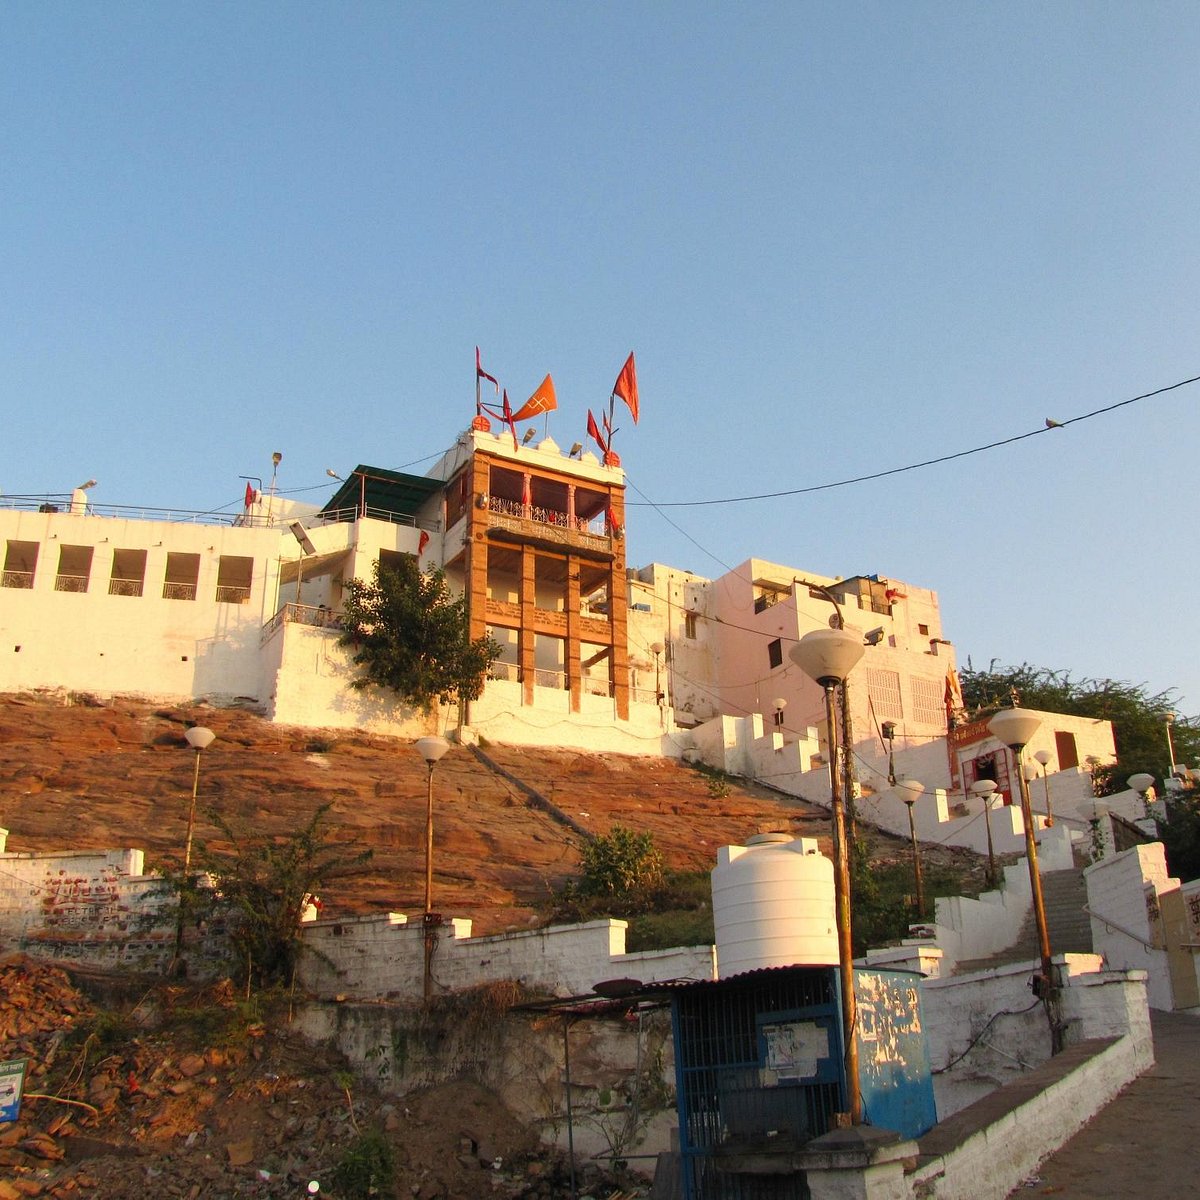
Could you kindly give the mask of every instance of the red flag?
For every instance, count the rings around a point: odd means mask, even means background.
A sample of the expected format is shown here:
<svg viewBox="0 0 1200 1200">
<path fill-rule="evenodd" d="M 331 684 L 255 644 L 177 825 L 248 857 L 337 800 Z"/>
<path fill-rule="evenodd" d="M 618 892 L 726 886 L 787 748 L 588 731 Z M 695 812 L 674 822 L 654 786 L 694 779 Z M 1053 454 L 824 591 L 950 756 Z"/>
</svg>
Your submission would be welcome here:
<svg viewBox="0 0 1200 1200">
<path fill-rule="evenodd" d="M 430 540 L 429 532 L 422 530 L 419 536 L 418 549 L 418 557 L 423 554 Z"/>
<path fill-rule="evenodd" d="M 481 378 L 492 382 L 496 391 L 499 392 L 499 385 L 496 378 L 483 370 L 481 363 L 480 351 L 478 345 L 476 348 L 476 366 L 477 380 Z"/>
<path fill-rule="evenodd" d="M 244 505 L 248 510 L 254 503 L 256 498 L 256 494 L 255 490 L 250 483 L 247 483 L 245 493 Z"/>
<path fill-rule="evenodd" d="M 602 451 L 607 453 L 608 449 L 607 444 L 596 423 L 593 414 L 589 408 L 587 416 L 587 434 L 596 441 Z"/>
<path fill-rule="evenodd" d="M 629 407 L 635 424 L 639 421 L 639 402 L 634 355 L 631 351 L 615 383 L 612 394 L 621 397 Z"/>
<path fill-rule="evenodd" d="M 513 416 L 513 421 L 521 421 L 531 419 L 542 413 L 552 411 L 558 407 L 552 377 L 548 374 L 532 395 L 520 409 Z"/>
</svg>

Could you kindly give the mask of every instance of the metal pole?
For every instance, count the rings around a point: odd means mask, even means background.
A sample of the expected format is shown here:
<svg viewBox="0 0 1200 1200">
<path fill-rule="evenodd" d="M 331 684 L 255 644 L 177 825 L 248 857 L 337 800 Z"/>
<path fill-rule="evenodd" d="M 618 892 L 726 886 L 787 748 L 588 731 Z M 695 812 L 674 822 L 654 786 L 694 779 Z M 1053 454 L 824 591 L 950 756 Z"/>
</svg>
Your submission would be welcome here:
<svg viewBox="0 0 1200 1200">
<path fill-rule="evenodd" d="M 856 1036 L 856 1003 L 853 968 L 850 881 L 847 847 L 844 802 L 839 779 L 834 681 L 824 683 L 828 743 L 833 831 L 835 902 L 839 955 L 846 1083 L 851 1124 L 861 1124 L 861 1103 Z"/>
<path fill-rule="evenodd" d="M 1047 827 L 1053 826 L 1053 819 L 1050 796 L 1048 788 L 1048 777 L 1045 764 L 1040 764 L 1042 775 L 1047 816 Z"/>
<path fill-rule="evenodd" d="M 433 941 L 432 902 L 433 859 L 433 784 L 434 762 L 427 763 L 427 805 L 425 839 L 425 886 L 424 909 L 424 954 L 423 997 L 427 1003 L 432 993 L 432 963 Z"/>
<path fill-rule="evenodd" d="M 923 888 L 918 839 L 916 834 L 914 814 L 915 800 L 906 801 L 909 821 L 912 846 L 916 899 L 916 912 L 919 920 L 924 920 Z"/>
<path fill-rule="evenodd" d="M 1038 867 L 1035 830 L 1028 785 L 1022 769 L 1022 746 L 1014 744 L 1011 748 L 1015 762 L 1015 771 L 1019 787 L 1035 921 L 1039 945 L 1042 981 L 1035 993 L 1042 999 L 1045 1006 L 1051 1034 L 1051 1054 L 1058 1054 L 1063 1048 L 1062 1030 L 1057 1011 L 1057 990 L 1054 979 L 1049 936 L 1040 875 Z"/>
<path fill-rule="evenodd" d="M 189 874 L 194 826 L 194 816 L 197 801 L 201 751 L 198 747 L 194 752 L 195 758 L 193 781 L 186 832 L 183 877 L 180 882 L 179 902 L 178 906 L 175 947 L 170 973 L 174 975 L 182 961 L 185 917 L 185 905 L 184 894 Z"/>
<path fill-rule="evenodd" d="M 568 1029 L 569 1031 L 569 1017 L 564 1015 L 563 1024 L 564 1070 L 564 1078 L 568 1139 L 570 1180 L 570 1193 L 573 1200 L 577 1197 L 576 1170 L 575 1155 L 573 1137 L 573 1124 Z"/>
<path fill-rule="evenodd" d="M 1176 763 L 1172 732 L 1172 726 L 1175 718 L 1173 713 L 1168 713 L 1165 719 L 1166 735 L 1169 753 L 1170 769 L 1172 776 L 1175 772 L 1176 768 Z"/>
<path fill-rule="evenodd" d="M 995 889 L 997 885 L 997 880 L 995 859 L 990 821 L 991 800 L 994 793 L 988 793 L 983 796 L 985 807 L 985 824 L 987 840 L 989 866 L 988 871 L 989 888 Z"/>
</svg>

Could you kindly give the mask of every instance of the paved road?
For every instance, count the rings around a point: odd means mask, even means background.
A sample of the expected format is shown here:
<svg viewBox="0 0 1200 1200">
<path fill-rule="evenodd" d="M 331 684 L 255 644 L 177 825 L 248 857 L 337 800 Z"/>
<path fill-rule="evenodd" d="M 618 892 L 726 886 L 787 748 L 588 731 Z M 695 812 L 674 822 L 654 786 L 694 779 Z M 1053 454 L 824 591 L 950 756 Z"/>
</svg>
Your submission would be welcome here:
<svg viewBox="0 0 1200 1200">
<path fill-rule="evenodd" d="M 1069 1200 L 1183 1200 L 1200 1194 L 1200 1016 L 1152 1012 L 1156 1065 L 1133 1083 L 1041 1167 L 1035 1180 L 1010 1194 L 1015 1198 L 1052 1195 Z"/>
</svg>

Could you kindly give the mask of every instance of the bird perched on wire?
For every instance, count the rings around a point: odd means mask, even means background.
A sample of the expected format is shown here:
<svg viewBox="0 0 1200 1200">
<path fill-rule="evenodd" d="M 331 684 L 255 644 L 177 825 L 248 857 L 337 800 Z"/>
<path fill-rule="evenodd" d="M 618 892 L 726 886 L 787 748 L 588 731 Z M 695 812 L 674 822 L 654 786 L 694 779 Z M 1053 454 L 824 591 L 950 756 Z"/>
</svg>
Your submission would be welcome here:
<svg viewBox="0 0 1200 1200">
<path fill-rule="evenodd" d="M 1045 420 L 1045 427 L 1048 429 L 1059 428 L 1063 427 L 1062 423 L 1055 420 L 1053 418 L 1047 417 Z"/>
</svg>

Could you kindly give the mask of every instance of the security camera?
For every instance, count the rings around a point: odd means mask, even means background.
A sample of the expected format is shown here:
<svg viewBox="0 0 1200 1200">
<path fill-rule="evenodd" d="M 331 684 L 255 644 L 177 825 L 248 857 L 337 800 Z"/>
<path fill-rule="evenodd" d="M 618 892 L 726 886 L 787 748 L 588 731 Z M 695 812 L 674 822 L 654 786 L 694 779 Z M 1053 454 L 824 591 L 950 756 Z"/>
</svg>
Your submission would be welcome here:
<svg viewBox="0 0 1200 1200">
<path fill-rule="evenodd" d="M 864 643 L 869 646 L 876 646 L 882 641 L 885 635 L 885 627 L 877 627 L 864 635 Z"/>
</svg>

